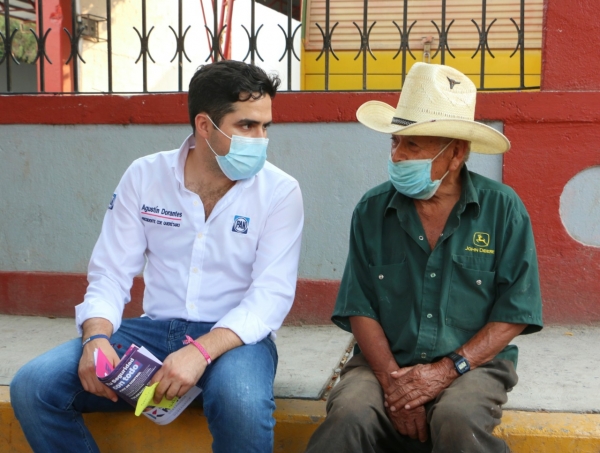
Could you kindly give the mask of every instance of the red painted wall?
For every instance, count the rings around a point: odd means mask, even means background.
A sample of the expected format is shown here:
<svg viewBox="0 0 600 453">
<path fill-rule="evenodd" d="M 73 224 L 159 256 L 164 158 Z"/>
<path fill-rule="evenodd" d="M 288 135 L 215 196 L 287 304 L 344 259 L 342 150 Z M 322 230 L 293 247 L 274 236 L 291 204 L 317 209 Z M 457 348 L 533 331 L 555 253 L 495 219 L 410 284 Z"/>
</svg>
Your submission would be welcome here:
<svg viewBox="0 0 600 453">
<path fill-rule="evenodd" d="M 74 306 L 82 302 L 87 286 L 86 274 L 49 273 L 45 272 L 0 272 L 0 313 L 14 315 L 69 317 L 74 317 Z M 339 287 L 339 282 L 327 280 L 315 281 L 316 280 L 298 279 L 295 302 L 285 322 L 288 325 L 308 325 L 329 324 L 334 301 Z M 143 313 L 142 304 L 144 285 L 142 277 L 135 277 L 131 293 L 131 302 L 127 304 L 124 313 L 124 317 L 136 317 Z"/>
<path fill-rule="evenodd" d="M 480 120 L 498 120 L 504 122 L 504 132 L 511 141 L 513 149 L 504 157 L 504 180 L 519 193 L 531 215 L 539 257 L 545 321 L 553 323 L 577 323 L 600 322 L 600 249 L 582 245 L 568 236 L 559 216 L 560 195 L 566 183 L 579 172 L 591 166 L 600 165 L 600 57 L 593 41 L 600 30 L 600 2 L 588 0 L 546 0 L 543 50 L 542 91 L 525 93 L 479 93 L 476 116 Z M 143 95 L 130 97 L 106 96 L 0 96 L 0 124 L 187 124 L 186 97 L 183 93 L 166 95 Z M 354 122 L 356 108 L 368 99 L 378 99 L 395 105 L 398 93 L 280 93 L 274 101 L 274 121 L 279 122 Z M 79 276 L 68 286 L 70 275 L 31 273 L 0 273 L 1 311 L 21 310 L 32 300 L 40 300 L 50 310 L 68 303 L 69 308 L 80 301 L 85 287 L 85 276 Z M 294 323 L 311 323 L 328 322 L 338 282 L 300 280 L 294 309 L 289 320 Z M 139 300 L 141 286 L 137 284 L 134 299 Z"/>
<path fill-rule="evenodd" d="M 586 168 L 600 164 L 598 145 L 600 138 L 600 58 L 593 42 L 600 33 L 600 2 L 585 0 L 546 0 L 545 7 L 543 50 L 542 89 L 545 93 L 540 93 L 540 107 L 545 109 L 529 122 L 505 122 L 505 131 L 518 153 L 508 153 L 505 158 L 505 182 L 516 189 L 528 208 L 534 225 L 541 275 L 546 320 L 558 322 L 600 322 L 600 249 L 583 245 L 573 240 L 567 233 L 559 217 L 559 199 L 565 184 L 578 173 Z M 550 90 L 571 92 L 549 98 L 542 97 Z M 594 187 L 590 190 L 598 191 L 600 187 Z"/>
<path fill-rule="evenodd" d="M 542 89 L 567 91 L 596 90 L 600 88 L 600 61 L 597 48 L 597 39 L 600 34 L 600 2 L 596 0 L 545 0 L 544 30 L 542 58 Z"/>
<path fill-rule="evenodd" d="M 598 122 L 569 121 L 564 122 L 532 124 L 528 123 L 511 123 L 505 125 L 505 132 L 510 138 L 517 153 L 508 153 L 505 158 L 504 180 L 520 194 L 532 218 L 540 268 L 545 320 L 553 322 L 600 322 L 600 248 L 585 246 L 572 239 L 565 230 L 559 215 L 559 200 L 565 184 L 578 173 L 586 168 L 600 164 L 600 153 L 595 145 L 600 142 L 600 126 Z M 600 180 L 597 186 L 589 189 L 600 191 Z M 600 103 L 600 97 L 595 93 L 596 100 Z M 557 107 L 555 102 L 547 107 Z"/>
<path fill-rule="evenodd" d="M 71 50 L 71 46 L 68 36 L 64 30 L 66 27 L 73 35 L 72 27 L 71 0 L 43 0 L 43 12 L 44 34 L 47 29 L 51 29 L 47 36 L 45 49 L 50 62 L 45 59 L 44 66 L 44 72 L 45 76 L 44 87 L 45 91 L 50 92 L 67 92 L 72 91 L 73 87 L 72 70 L 72 62 L 67 65 L 64 63 L 68 60 Z M 41 34 L 38 26 L 38 36 Z M 38 69 L 40 64 L 38 60 Z"/>
</svg>

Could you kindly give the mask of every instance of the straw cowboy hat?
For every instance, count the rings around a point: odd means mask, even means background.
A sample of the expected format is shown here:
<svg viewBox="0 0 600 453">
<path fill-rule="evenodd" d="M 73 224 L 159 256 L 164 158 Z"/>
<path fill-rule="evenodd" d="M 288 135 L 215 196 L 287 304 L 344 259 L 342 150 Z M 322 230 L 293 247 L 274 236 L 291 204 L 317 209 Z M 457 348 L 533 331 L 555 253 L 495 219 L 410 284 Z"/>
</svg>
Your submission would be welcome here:
<svg viewBox="0 0 600 453">
<path fill-rule="evenodd" d="M 504 135 L 486 125 L 474 121 L 474 117 L 477 89 L 469 78 L 450 66 L 421 63 L 415 63 L 407 75 L 398 104 L 396 108 L 380 101 L 368 101 L 359 108 L 356 114 L 359 121 L 366 126 L 379 132 L 397 135 L 432 136 L 460 139 L 471 142 L 471 151 L 485 154 L 500 154 L 509 150 L 511 144 Z"/>
</svg>

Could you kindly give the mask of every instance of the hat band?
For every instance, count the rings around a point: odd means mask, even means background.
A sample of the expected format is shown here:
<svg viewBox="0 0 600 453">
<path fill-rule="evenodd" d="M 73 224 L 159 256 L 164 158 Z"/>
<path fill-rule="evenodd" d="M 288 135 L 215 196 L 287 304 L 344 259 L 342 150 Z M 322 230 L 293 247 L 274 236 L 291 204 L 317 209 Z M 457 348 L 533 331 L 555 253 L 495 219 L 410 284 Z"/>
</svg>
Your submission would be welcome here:
<svg viewBox="0 0 600 453">
<path fill-rule="evenodd" d="M 407 126 L 416 123 L 415 121 L 412 121 L 397 117 L 393 117 L 391 122 L 396 125 Z"/>
</svg>

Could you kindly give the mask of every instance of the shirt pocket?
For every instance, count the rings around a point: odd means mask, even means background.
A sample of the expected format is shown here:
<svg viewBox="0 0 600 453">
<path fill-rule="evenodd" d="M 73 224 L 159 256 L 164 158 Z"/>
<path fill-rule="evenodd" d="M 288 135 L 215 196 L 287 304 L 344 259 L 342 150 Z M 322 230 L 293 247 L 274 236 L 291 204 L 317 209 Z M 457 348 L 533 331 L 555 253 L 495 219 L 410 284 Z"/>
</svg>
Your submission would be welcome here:
<svg viewBox="0 0 600 453">
<path fill-rule="evenodd" d="M 413 293 L 407 264 L 403 255 L 401 263 L 376 266 L 370 266 L 371 277 L 377 298 L 377 302 L 373 307 L 378 315 L 380 324 L 386 332 L 392 331 L 399 332 L 409 323 L 413 305 L 411 298 Z"/>
<path fill-rule="evenodd" d="M 451 278 L 445 320 L 446 325 L 464 330 L 477 332 L 486 324 L 495 299 L 495 272 L 489 270 L 493 265 L 493 261 L 486 259 L 476 259 L 470 256 L 452 255 Z"/>
</svg>

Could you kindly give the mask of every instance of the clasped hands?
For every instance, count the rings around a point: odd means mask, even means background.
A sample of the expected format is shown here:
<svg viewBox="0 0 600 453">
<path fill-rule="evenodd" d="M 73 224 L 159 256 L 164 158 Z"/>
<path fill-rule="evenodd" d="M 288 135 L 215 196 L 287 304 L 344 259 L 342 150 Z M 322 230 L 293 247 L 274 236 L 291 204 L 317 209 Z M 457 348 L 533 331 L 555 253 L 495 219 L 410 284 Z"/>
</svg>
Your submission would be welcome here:
<svg viewBox="0 0 600 453">
<path fill-rule="evenodd" d="M 413 439 L 419 439 L 422 443 L 428 439 L 426 413 L 424 404 L 436 398 L 442 390 L 449 386 L 458 375 L 442 361 L 435 363 L 401 368 L 391 373 L 387 380 L 388 384 L 384 389 L 386 413 L 396 428 L 401 434 L 406 435 Z"/>
</svg>

